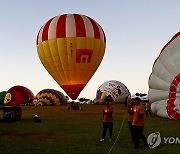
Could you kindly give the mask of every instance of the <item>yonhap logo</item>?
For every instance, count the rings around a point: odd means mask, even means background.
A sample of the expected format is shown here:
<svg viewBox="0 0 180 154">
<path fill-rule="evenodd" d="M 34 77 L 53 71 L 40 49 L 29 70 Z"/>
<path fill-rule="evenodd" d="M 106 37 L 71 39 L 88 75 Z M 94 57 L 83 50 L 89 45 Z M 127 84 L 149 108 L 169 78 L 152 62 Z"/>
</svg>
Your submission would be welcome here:
<svg viewBox="0 0 180 154">
<path fill-rule="evenodd" d="M 160 145 L 161 141 L 160 133 L 158 132 L 154 132 L 156 133 L 152 133 L 148 136 L 147 140 L 149 147 L 150 148 L 154 148 Z"/>
<path fill-rule="evenodd" d="M 161 141 L 161 137 L 159 132 L 154 132 L 156 133 L 152 133 L 148 136 L 147 140 L 149 147 L 150 149 L 151 147 L 151 149 L 156 147 L 160 145 L 161 142 L 164 141 L 163 143 L 166 144 L 180 144 L 180 139 L 177 137 L 162 137 L 163 140 Z"/>
</svg>

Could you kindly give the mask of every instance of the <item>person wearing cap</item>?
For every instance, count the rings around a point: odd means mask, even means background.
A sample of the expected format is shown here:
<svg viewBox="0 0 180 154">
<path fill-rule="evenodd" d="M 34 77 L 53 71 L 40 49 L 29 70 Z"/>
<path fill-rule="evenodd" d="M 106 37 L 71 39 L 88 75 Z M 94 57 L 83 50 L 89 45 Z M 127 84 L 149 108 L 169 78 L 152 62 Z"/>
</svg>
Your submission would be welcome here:
<svg viewBox="0 0 180 154">
<path fill-rule="evenodd" d="M 110 99 L 106 99 L 105 102 L 106 105 L 103 109 L 103 126 L 102 139 L 101 137 L 100 142 L 104 142 L 105 140 L 107 129 L 109 129 L 109 141 L 112 141 L 112 137 L 113 125 L 113 115 L 112 117 L 113 112 L 113 108 L 110 104 L 111 101 L 112 103 L 112 100 Z"/>
<path fill-rule="evenodd" d="M 138 97 L 137 97 L 133 99 L 134 104 L 133 111 L 134 109 L 134 113 L 132 123 L 133 135 L 134 145 L 135 145 L 134 149 L 138 149 L 139 147 L 139 138 L 143 141 L 144 145 L 144 147 L 147 147 L 147 140 L 143 133 L 144 125 L 144 109 L 142 105 L 141 103 L 140 105 L 141 99 Z"/>
</svg>

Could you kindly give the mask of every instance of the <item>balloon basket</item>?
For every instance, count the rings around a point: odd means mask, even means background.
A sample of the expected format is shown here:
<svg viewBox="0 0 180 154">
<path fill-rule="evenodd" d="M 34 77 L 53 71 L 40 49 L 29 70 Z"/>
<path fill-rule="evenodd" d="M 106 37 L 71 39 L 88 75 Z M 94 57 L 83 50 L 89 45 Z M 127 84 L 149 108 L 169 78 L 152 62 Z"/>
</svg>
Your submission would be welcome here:
<svg viewBox="0 0 180 154">
<path fill-rule="evenodd" d="M 19 107 L 3 107 L 3 111 L 4 109 L 3 114 L 3 120 L 6 121 L 10 122 L 15 121 L 20 121 L 21 120 L 22 110 L 21 112 L 21 107 L 17 106 Z"/>
</svg>

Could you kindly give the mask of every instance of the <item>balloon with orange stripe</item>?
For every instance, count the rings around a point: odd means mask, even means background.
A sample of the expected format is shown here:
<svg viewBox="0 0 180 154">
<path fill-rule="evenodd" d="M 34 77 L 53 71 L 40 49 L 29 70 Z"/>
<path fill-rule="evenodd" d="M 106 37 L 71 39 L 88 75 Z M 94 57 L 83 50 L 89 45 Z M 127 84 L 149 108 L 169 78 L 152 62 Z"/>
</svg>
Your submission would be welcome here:
<svg viewBox="0 0 180 154">
<path fill-rule="evenodd" d="M 37 38 L 37 47 L 38 55 L 43 65 L 49 73 L 54 79 L 68 95 L 71 99 L 75 100 L 91 78 L 97 69 L 101 62 L 103 58 L 105 50 L 106 45 L 106 41 L 105 34 L 102 28 L 96 21 L 89 17 L 84 15 L 76 14 L 65 14 L 54 17 L 44 24 L 39 31 Z"/>
</svg>

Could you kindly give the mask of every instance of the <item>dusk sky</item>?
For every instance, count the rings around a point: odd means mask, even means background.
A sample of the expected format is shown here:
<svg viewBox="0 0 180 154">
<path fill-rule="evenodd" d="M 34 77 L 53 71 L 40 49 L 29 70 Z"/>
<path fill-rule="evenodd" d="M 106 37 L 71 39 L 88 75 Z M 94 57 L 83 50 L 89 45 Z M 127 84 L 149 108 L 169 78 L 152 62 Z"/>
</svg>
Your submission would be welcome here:
<svg viewBox="0 0 180 154">
<path fill-rule="evenodd" d="M 106 48 L 104 57 L 98 69 L 79 96 L 93 99 L 95 98 L 97 89 L 105 82 L 111 80 L 116 80 L 124 83 L 132 94 L 137 92 L 148 93 L 148 80 L 151 73 L 153 64 L 164 45 L 179 31 L 180 21 L 180 0 L 153 0 L 149 1 L 141 0 L 136 1 L 132 0 L 55 0 L 33 0 L 29 1 L 21 0 L 6 0 L 1 1 L 0 10 L 1 17 L 0 32 L 0 79 L 0 91 L 6 91 L 16 85 L 21 85 L 28 88 L 36 95 L 40 90 L 48 88 L 55 89 L 60 91 L 67 95 L 62 89 L 54 80 L 45 69 L 38 57 L 36 46 L 36 39 L 38 32 L 42 25 L 52 17 L 67 13 L 77 13 L 89 16 L 101 25 L 106 35 Z"/>
</svg>

